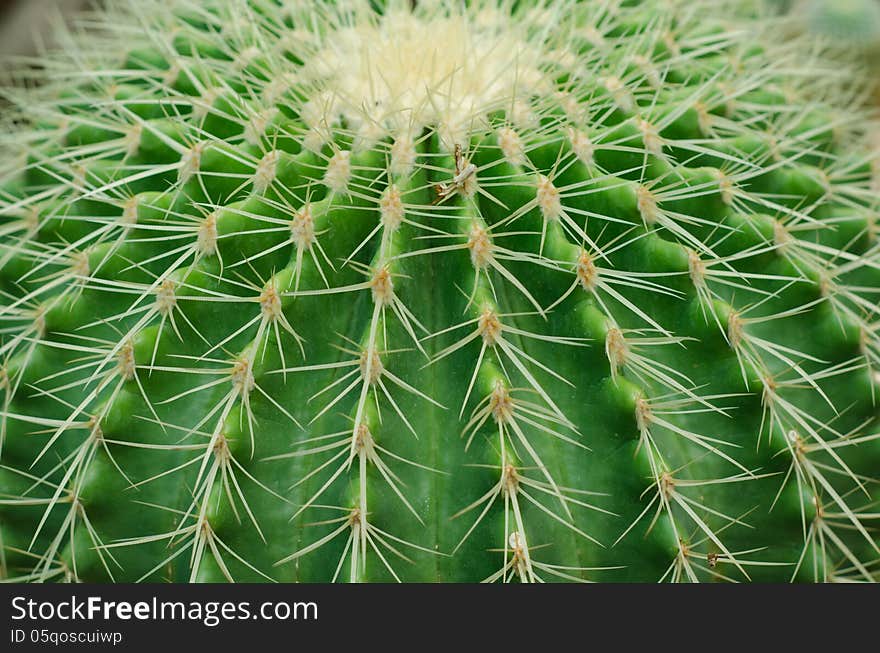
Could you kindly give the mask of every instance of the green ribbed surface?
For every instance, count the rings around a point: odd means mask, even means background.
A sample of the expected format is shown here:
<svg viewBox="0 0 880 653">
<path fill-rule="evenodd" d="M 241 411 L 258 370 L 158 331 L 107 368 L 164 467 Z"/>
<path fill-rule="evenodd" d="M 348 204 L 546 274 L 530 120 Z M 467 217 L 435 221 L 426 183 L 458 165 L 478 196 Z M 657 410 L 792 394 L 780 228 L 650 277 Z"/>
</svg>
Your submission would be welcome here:
<svg viewBox="0 0 880 653">
<path fill-rule="evenodd" d="M 464 23 L 512 25 L 548 57 L 536 64 L 556 89 L 483 107 L 457 160 L 452 143 L 429 124 L 415 129 L 413 166 L 400 161 L 401 135 L 383 123 L 372 141 L 350 120 L 325 125 L 333 140 L 316 144 L 306 104 L 321 88 L 301 74 L 303 62 L 343 24 L 382 23 L 384 12 L 342 3 L 182 2 L 144 3 L 91 20 L 77 56 L 51 57 L 35 88 L 8 90 L 19 109 L 6 119 L 0 155 L 0 382 L 3 446 L 0 455 L 0 576 L 19 580 L 460 581 L 501 580 L 874 580 L 880 567 L 877 532 L 880 249 L 878 245 L 877 172 L 869 151 L 871 121 L 855 106 L 863 83 L 854 77 L 824 75 L 805 43 L 774 43 L 774 24 L 743 3 L 586 3 L 540 7 L 475 2 Z M 417 20 L 431 21 L 453 9 L 416 9 Z M 405 220 L 394 222 L 397 193 Z"/>
</svg>

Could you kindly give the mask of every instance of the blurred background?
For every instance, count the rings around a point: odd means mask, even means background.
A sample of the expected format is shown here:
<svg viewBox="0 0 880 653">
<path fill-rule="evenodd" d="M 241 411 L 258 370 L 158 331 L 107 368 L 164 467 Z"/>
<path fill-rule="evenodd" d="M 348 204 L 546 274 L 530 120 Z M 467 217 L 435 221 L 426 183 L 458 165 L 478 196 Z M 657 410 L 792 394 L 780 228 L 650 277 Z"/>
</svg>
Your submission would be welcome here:
<svg viewBox="0 0 880 653">
<path fill-rule="evenodd" d="M 865 54 L 880 56 L 880 0 L 773 0 L 780 11 L 789 13 L 803 30 L 834 41 L 839 41 L 842 47 L 860 50 Z"/>
<path fill-rule="evenodd" d="M 0 57 L 12 55 L 27 55 L 34 54 L 38 43 L 47 39 L 56 20 L 68 17 L 80 9 L 94 3 L 87 0 L 0 0 Z"/>
<path fill-rule="evenodd" d="M 787 15 L 788 30 L 794 33 L 800 32 L 813 35 L 816 39 L 833 46 L 840 58 L 866 66 L 874 79 L 880 80 L 880 0 L 754 0 L 764 4 L 770 13 Z M 99 4 L 102 0 L 0 0 L 0 59 L 10 56 L 26 56 L 35 54 L 43 43 L 50 46 L 53 27 L 59 20 L 68 21 L 78 10 Z M 880 104 L 880 93 L 875 98 Z"/>
</svg>

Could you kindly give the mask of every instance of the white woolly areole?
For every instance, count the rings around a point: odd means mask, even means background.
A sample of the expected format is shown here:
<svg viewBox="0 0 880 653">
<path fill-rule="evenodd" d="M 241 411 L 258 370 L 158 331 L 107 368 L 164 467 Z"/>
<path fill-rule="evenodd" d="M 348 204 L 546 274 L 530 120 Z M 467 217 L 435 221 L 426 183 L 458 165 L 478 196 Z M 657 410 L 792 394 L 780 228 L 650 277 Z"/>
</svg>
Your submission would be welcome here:
<svg viewBox="0 0 880 653">
<path fill-rule="evenodd" d="M 347 190 L 351 175 L 351 163 L 350 159 L 351 153 L 347 151 L 338 151 L 329 159 L 324 176 L 324 183 L 328 189 L 334 192 L 343 193 Z"/>
<path fill-rule="evenodd" d="M 275 179 L 277 171 L 277 167 L 280 156 L 279 150 L 273 150 L 266 153 L 259 162 L 256 167 L 252 181 L 254 193 L 258 195 L 263 195 L 271 185 Z"/>
<path fill-rule="evenodd" d="M 476 18 L 442 14 L 414 15 L 407 12 L 392 12 L 375 22 L 359 21 L 327 34 L 323 42 L 305 61 L 304 74 L 317 89 L 300 113 L 308 126 L 317 133 L 326 132 L 326 126 L 342 121 L 360 138 L 375 139 L 378 127 L 394 136 L 430 125 L 434 127 L 447 147 L 466 142 L 466 137 L 474 126 L 485 124 L 489 111 L 508 110 L 516 103 L 524 120 L 531 112 L 523 108 L 529 97 L 553 92 L 552 78 L 539 67 L 550 55 L 508 20 L 477 12 Z"/>
<path fill-rule="evenodd" d="M 506 161 L 512 165 L 522 165 L 525 161 L 522 141 L 516 131 L 508 127 L 504 127 L 498 131 L 497 138 L 499 147 Z"/>
</svg>

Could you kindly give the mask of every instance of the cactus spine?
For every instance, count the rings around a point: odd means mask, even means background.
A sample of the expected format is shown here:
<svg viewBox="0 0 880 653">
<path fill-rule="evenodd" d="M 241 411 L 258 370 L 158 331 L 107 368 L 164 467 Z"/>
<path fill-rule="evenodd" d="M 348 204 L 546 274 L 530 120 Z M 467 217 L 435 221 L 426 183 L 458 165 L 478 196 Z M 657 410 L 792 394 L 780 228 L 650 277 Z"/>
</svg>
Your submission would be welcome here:
<svg viewBox="0 0 880 653">
<path fill-rule="evenodd" d="M 750 2 L 418 2 L 229 0 L 157 2 L 111 2 L 62 39 L 63 49 L 17 71 L 0 145 L 0 576 L 14 580 L 538 581 L 875 580 L 880 569 L 876 525 L 880 460 L 880 251 L 877 200 L 880 169 L 870 147 L 871 117 L 860 106 L 868 81 L 828 67 L 805 40 L 777 42 L 778 24 Z"/>
</svg>

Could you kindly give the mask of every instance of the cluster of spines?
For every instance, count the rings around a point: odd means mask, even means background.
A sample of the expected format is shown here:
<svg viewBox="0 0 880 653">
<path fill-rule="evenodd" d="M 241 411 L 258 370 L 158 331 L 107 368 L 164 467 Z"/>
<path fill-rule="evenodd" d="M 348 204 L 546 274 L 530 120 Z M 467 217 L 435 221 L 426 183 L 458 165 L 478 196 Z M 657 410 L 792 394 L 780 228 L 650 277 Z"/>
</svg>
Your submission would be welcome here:
<svg viewBox="0 0 880 653">
<path fill-rule="evenodd" d="M 39 108 L 59 133 L 40 127 L 27 138 L 27 192 L 18 195 L 11 168 L 3 198 L 9 244 L 1 259 L 20 295 L 6 290 L 3 433 L 10 421 L 31 424 L 49 433 L 35 463 L 69 432 L 88 434 L 42 477 L 11 469 L 34 484 L 7 503 L 46 506 L 31 545 L 55 510 L 67 514 L 32 575 L 74 574 L 59 556 L 66 536 L 84 532 L 112 578 L 115 548 L 166 540 L 177 546 L 146 577 L 189 550 L 191 579 L 198 578 L 206 551 L 229 580 L 229 557 L 262 575 L 219 537 L 209 517 L 221 503 L 264 536 L 240 483 L 248 482 L 286 502 L 250 470 L 257 424 L 251 398 L 272 404 L 294 435 L 310 427 L 263 389 L 264 377 L 340 369 L 346 372 L 313 394 L 319 419 L 350 395 L 356 399 L 345 431 L 302 438 L 288 456 L 311 460 L 335 452 L 293 485 L 318 478 L 318 489 L 296 508 L 343 511 L 330 532 L 278 561 L 297 560 L 347 533 L 335 578 L 348 556 L 351 580 L 362 578 L 371 551 L 396 579 L 388 554 L 405 557 L 400 547 L 434 550 L 380 528 L 368 505 L 368 466 L 390 487 L 406 511 L 421 519 L 387 459 L 443 473 L 380 446 L 383 403 L 418 437 L 395 398 L 400 392 L 434 405 L 439 403 L 388 367 L 390 327 L 429 365 L 462 350 L 474 353 L 459 413 L 473 407 L 464 428 L 465 446 L 491 426 L 498 484 L 462 512 L 481 509 L 459 542 L 463 543 L 500 497 L 504 500 L 503 565 L 490 579 L 581 578 L 587 567 L 538 562 L 520 506 L 525 501 L 578 536 L 599 543 L 571 517 L 574 505 L 611 513 L 578 497 L 589 490 L 562 486 L 532 442 L 547 435 L 578 449 L 589 448 L 590 435 L 558 406 L 548 384 L 576 384 L 528 352 L 532 340 L 549 343 L 567 357 L 586 347 L 604 351 L 612 386 L 631 394 L 636 447 L 650 481 L 643 513 L 667 522 L 676 549 L 668 577 L 724 576 L 718 565 L 732 565 L 747 579 L 748 551 L 729 551 L 721 532 L 743 521 L 689 495 L 700 488 L 767 477 L 737 460 L 731 442 L 681 425 L 676 415 L 728 412 L 717 404 L 744 394 L 760 397 L 762 424 L 758 434 L 791 459 L 779 491 L 795 484 L 806 541 L 795 574 L 809 554 L 816 579 L 848 574 L 870 580 L 874 571 L 838 534 L 854 529 L 876 554 L 870 512 L 851 509 L 848 497 L 875 482 L 851 470 L 838 451 L 873 441 L 871 420 L 846 433 L 817 419 L 791 396 L 804 391 L 844 413 L 822 389 L 824 380 L 878 369 L 877 286 L 857 280 L 878 270 L 876 208 L 870 202 L 870 157 L 846 159 L 837 152 L 861 138 L 858 113 L 848 108 L 824 123 L 814 76 L 809 103 L 773 104 L 777 71 L 748 71 L 749 54 L 737 52 L 735 32 L 706 33 L 681 43 L 686 27 L 653 19 L 634 33 L 623 9 L 594 16 L 592 31 L 569 35 L 569 48 L 588 49 L 587 61 L 552 98 L 532 99 L 525 118 L 485 127 L 454 152 L 438 138 L 389 138 L 358 152 L 360 133 L 328 124 L 335 141 L 312 153 L 317 136 L 277 110 L 278 98 L 307 98 L 309 89 L 279 89 L 294 68 L 267 45 L 280 31 L 266 2 L 251 12 L 234 2 L 225 9 L 247 12 L 220 31 L 224 16 L 192 7 L 194 28 L 170 36 L 148 31 L 161 65 L 138 53 L 129 57 L 142 71 L 83 68 L 109 100 L 95 115 L 77 108 L 84 98 L 50 99 Z M 197 470 L 171 530 L 105 544 L 92 526 L 80 495 L 95 456 L 102 452 L 113 465 L 116 446 L 195 452 L 186 462 L 129 485 L 136 487 L 187 469 Z M 631 290 L 677 299 L 693 297 L 693 311 L 734 354 L 743 385 L 734 393 L 704 394 L 668 353 L 691 343 L 626 295 Z M 333 363 L 285 360 L 307 352 L 293 315 L 304 297 L 368 294 L 372 308 L 367 329 L 343 345 L 346 357 Z M 460 283 L 467 319 L 430 333 L 401 297 L 407 264 L 459 251 L 471 265 Z M 830 335 L 836 322 L 849 340 L 855 332 L 860 355 L 835 365 L 775 340 L 762 328 L 820 310 Z M 141 396 L 149 421 L 174 434 L 171 445 L 134 442 L 103 435 L 123 392 Z M 14 401 L 35 358 L 57 349 L 76 357 L 76 364 L 26 384 L 38 396 L 68 407 L 64 420 L 16 412 Z M 209 340 L 183 308 L 196 305 L 258 308 L 220 340 Z M 525 329 L 516 322 L 550 318 L 584 296 L 592 299 L 573 338 Z M 123 295 L 121 310 L 83 325 L 64 321 L 84 291 Z M 729 475 L 688 479 L 676 440 L 731 466 Z M 159 406 L 210 394 L 200 422 L 182 427 L 159 417 Z M 335 211 L 376 220 L 328 257 Z M 158 402 L 142 385 L 153 373 L 207 378 Z M 664 272 L 618 269 L 614 261 L 632 251 L 677 264 Z M 354 479 L 351 505 L 317 505 L 325 490 L 344 476 Z M 157 363 L 164 338 L 200 341 L 201 351 Z M 541 275 L 564 280 L 554 301 L 540 302 L 529 280 Z M 261 264 L 287 249 L 294 255 L 280 272 Z M 773 256 L 791 267 L 769 272 L 752 263 Z M 350 270 L 351 283 L 333 287 L 327 279 L 337 268 Z M 99 339 L 77 332 L 106 325 L 119 337 Z M 224 239 L 245 250 L 238 261 L 223 257 Z M 827 569 L 825 547 L 851 568 Z M 130 270 L 151 276 L 149 283 L 119 280 Z M 86 388 L 73 405 L 60 396 L 77 385 Z M 763 309 L 790 295 L 799 299 L 773 313 Z M 156 252 L 138 261 L 127 258 L 133 247 Z M 613 40 L 627 44 L 625 55 L 609 57 Z M 264 368 L 270 346 L 279 358 L 276 368 Z M 739 88 L 718 81 L 732 68 Z M 456 338 L 430 356 L 431 342 Z M 44 149 L 62 135 L 61 153 Z M 852 214 L 825 215 L 839 206 Z M 836 489 L 841 476 L 853 489 Z M 724 525 L 710 528 L 708 514 Z"/>
</svg>

